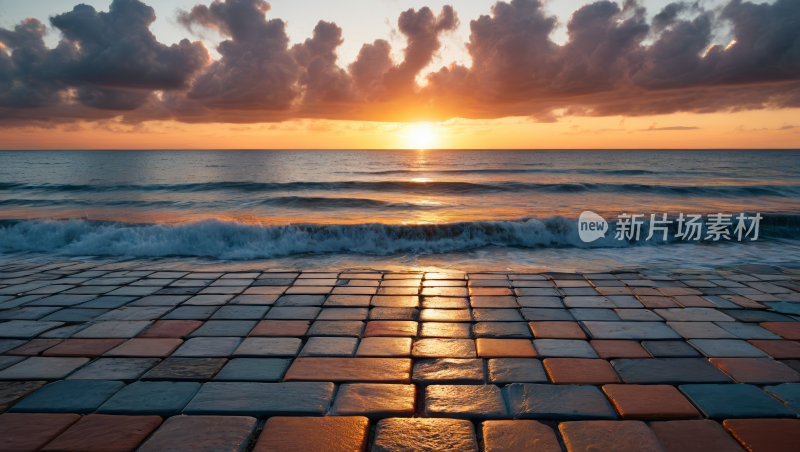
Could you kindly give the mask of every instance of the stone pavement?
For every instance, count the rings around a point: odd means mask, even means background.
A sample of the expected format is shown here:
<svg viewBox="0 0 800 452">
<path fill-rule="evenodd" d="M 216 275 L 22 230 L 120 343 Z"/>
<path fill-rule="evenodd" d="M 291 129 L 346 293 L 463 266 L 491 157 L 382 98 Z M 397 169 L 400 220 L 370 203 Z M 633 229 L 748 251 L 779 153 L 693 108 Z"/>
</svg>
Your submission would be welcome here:
<svg viewBox="0 0 800 452">
<path fill-rule="evenodd" d="M 216 269 L 208 265 L 160 268 L 157 261 L 55 260 L 0 255 L 0 451 L 421 451 L 630 451 L 634 452 L 797 451 L 800 436 L 800 271 L 758 265 L 716 272 L 638 270 L 597 274 L 501 272 L 466 273 L 384 272 L 368 270 L 317 271 Z"/>
</svg>

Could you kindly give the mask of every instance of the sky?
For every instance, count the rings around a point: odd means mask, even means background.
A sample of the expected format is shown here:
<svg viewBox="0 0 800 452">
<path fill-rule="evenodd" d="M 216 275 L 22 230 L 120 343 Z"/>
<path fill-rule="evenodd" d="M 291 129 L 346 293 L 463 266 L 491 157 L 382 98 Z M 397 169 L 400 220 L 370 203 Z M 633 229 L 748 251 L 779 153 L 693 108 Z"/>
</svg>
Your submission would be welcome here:
<svg viewBox="0 0 800 452">
<path fill-rule="evenodd" d="M 588 2 L 581 0 L 445 1 L 367 0 L 274 0 L 156 1 L 122 0 L 39 0 L 32 2 L 0 0 L 0 149 L 345 148 L 797 148 L 800 143 L 800 1 L 780 0 L 757 3 L 738 0 Z"/>
</svg>

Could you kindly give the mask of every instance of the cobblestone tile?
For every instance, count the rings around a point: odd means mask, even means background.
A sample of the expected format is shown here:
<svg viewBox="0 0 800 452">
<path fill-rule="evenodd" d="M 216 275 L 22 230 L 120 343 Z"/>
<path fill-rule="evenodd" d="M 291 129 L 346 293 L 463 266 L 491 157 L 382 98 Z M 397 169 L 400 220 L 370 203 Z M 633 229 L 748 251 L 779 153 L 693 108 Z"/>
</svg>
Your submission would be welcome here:
<svg viewBox="0 0 800 452">
<path fill-rule="evenodd" d="M 638 342 L 627 340 L 592 340 L 589 343 L 601 359 L 620 358 L 650 358 L 651 356 Z"/>
<path fill-rule="evenodd" d="M 157 415 L 165 417 L 179 415 L 184 408 L 199 390 L 202 384 L 194 382 L 152 382 L 138 381 L 127 386 L 113 396 L 96 410 L 98 414 L 135 415 Z"/>
<path fill-rule="evenodd" d="M 461 338 L 468 338 L 472 337 L 471 326 L 470 324 L 462 323 L 446 323 L 422 322 L 419 337 Z"/>
<path fill-rule="evenodd" d="M 413 358 L 476 358 L 477 356 L 475 341 L 468 339 L 419 339 L 414 342 L 412 353 Z"/>
<path fill-rule="evenodd" d="M 610 361 L 613 368 L 627 384 L 671 384 L 694 383 L 728 383 L 732 381 L 728 376 L 703 358 L 660 358 L 658 359 L 617 359 Z"/>
<path fill-rule="evenodd" d="M 312 322 L 304 320 L 262 320 L 251 331 L 249 337 L 295 337 L 304 336 L 307 332 Z"/>
<path fill-rule="evenodd" d="M 640 344 L 655 358 L 685 358 L 702 357 L 701 353 L 699 352 L 685 341 L 644 341 Z"/>
<path fill-rule="evenodd" d="M 701 415 L 694 407 L 674 386 L 666 385 L 624 385 L 612 384 L 603 386 L 602 390 L 608 397 L 620 415 L 622 419 L 640 419 L 644 420 L 665 419 L 688 419 L 697 418 Z"/>
<path fill-rule="evenodd" d="M 266 320 L 313 320 L 318 315 L 322 308 L 314 307 L 272 307 L 265 317 Z"/>
<path fill-rule="evenodd" d="M 516 419 L 543 419 L 564 420 L 587 419 L 617 419 L 616 413 L 604 395 L 594 386 L 553 385 L 541 384 L 518 384 L 514 383 L 503 388 L 508 405 L 510 414 Z"/>
<path fill-rule="evenodd" d="M 689 342 L 698 349 L 706 356 L 710 358 L 759 358 L 763 357 L 768 358 L 768 354 L 745 341 L 741 340 L 723 340 L 701 339 L 691 339 Z"/>
<path fill-rule="evenodd" d="M 411 321 L 368 321 L 364 334 L 364 337 L 416 337 L 419 323 Z"/>
<path fill-rule="evenodd" d="M 725 431 L 717 422 L 709 420 L 681 420 L 679 421 L 667 421 L 651 422 L 649 425 L 664 448 L 665 452 L 742 452 L 741 448 Z"/>
<path fill-rule="evenodd" d="M 488 359 L 488 378 L 490 383 L 497 384 L 524 383 L 549 383 L 548 379 L 541 362 L 536 359 L 513 358 Z"/>
<path fill-rule="evenodd" d="M 748 342 L 776 359 L 796 359 L 800 358 L 800 343 L 792 341 L 780 340 L 750 340 Z"/>
<path fill-rule="evenodd" d="M 777 398 L 796 412 L 800 413 L 800 384 L 794 383 L 785 383 L 774 386 L 765 386 L 763 389 L 773 396 Z"/>
<path fill-rule="evenodd" d="M 269 419 L 255 447 L 254 452 L 281 451 L 295 450 L 300 451 L 343 452 L 362 452 L 366 450 L 369 428 L 369 420 L 364 417 L 333 417 L 317 418 L 301 417 L 297 418 L 276 416 Z"/>
<path fill-rule="evenodd" d="M 471 419 L 502 419 L 508 417 L 508 411 L 500 389 L 494 385 L 430 385 L 425 388 L 425 412 L 428 417 Z"/>
<path fill-rule="evenodd" d="M 472 325 L 472 329 L 473 335 L 477 338 L 531 338 L 533 337 L 527 324 L 522 322 L 480 322 Z"/>
<path fill-rule="evenodd" d="M 50 452 L 103 450 L 109 452 L 132 452 L 161 424 L 162 420 L 159 416 L 112 416 L 97 414 L 90 414 L 74 424 L 41 450 Z"/>
<path fill-rule="evenodd" d="M 415 413 L 415 403 L 417 395 L 416 385 L 388 384 L 362 384 L 344 384 L 340 386 L 333 404 L 328 414 L 332 416 L 365 416 L 369 418 L 404 417 L 412 417 Z"/>
<path fill-rule="evenodd" d="M 303 347 L 299 357 L 349 357 L 354 355 L 359 340 L 355 338 L 323 337 L 311 337 Z"/>
<path fill-rule="evenodd" d="M 369 337 L 361 340 L 356 353 L 356 357 L 406 357 L 411 356 L 412 346 L 412 338 L 376 337 Z"/>
<path fill-rule="evenodd" d="M 575 320 L 566 309 L 538 308 L 522 308 L 521 312 L 525 320 L 540 322 L 548 321 L 552 322 L 559 321 L 564 321 L 571 322 Z"/>
<path fill-rule="evenodd" d="M 174 338 L 136 338 L 128 340 L 105 353 L 104 356 L 127 357 L 167 357 L 184 342 L 180 339 Z"/>
<path fill-rule="evenodd" d="M 260 417 L 281 415 L 306 416 L 322 416 L 327 410 L 333 398 L 334 384 L 321 382 L 277 383 L 233 382 L 211 382 L 203 385 L 200 390 L 182 412 L 187 415 L 242 415 Z"/>
<path fill-rule="evenodd" d="M 258 322 L 251 320 L 209 320 L 189 335 L 188 338 L 209 337 L 244 337 L 248 335 L 252 329 L 256 326 Z"/>
<path fill-rule="evenodd" d="M 800 322 L 765 322 L 758 325 L 781 337 L 788 340 L 800 340 Z"/>
<path fill-rule="evenodd" d="M 265 358 L 236 358 L 229 361 L 213 378 L 214 381 L 240 381 L 263 382 L 279 382 L 291 363 L 291 359 Z"/>
<path fill-rule="evenodd" d="M 443 358 L 441 359 L 418 359 L 414 361 L 412 381 L 417 384 L 483 384 L 484 380 L 484 374 L 483 361 L 480 359 L 459 359 Z"/>
<path fill-rule="evenodd" d="M 88 357 L 95 357 L 101 355 L 126 341 L 123 339 L 67 339 L 61 343 L 45 351 L 42 356 Z"/>
<path fill-rule="evenodd" d="M 242 337 L 197 337 L 186 340 L 172 355 L 174 357 L 227 357 L 232 355 L 242 341 Z"/>
<path fill-rule="evenodd" d="M 543 361 L 544 366 L 551 381 L 555 384 L 588 384 L 595 385 L 620 382 L 619 381 L 607 361 L 600 359 L 555 358 L 548 358 Z"/>
<path fill-rule="evenodd" d="M 379 421 L 376 426 L 371 452 L 402 452 L 406 451 L 425 452 L 445 451 L 458 452 L 479 452 L 478 444 L 473 424 L 469 421 L 452 419 L 412 419 L 390 418 Z"/>
<path fill-rule="evenodd" d="M 659 322 L 611 322 L 585 321 L 582 322 L 594 339 L 612 339 L 635 340 L 649 340 L 680 339 L 680 336 L 672 329 L 663 323 Z"/>
<path fill-rule="evenodd" d="M 597 354 L 587 341 L 578 340 L 556 339 L 536 339 L 532 341 L 539 357 L 572 358 L 598 358 Z"/>
<path fill-rule="evenodd" d="M 166 420 L 162 425 L 136 452 L 179 452 L 189 450 L 193 452 L 240 452 L 244 450 L 256 426 L 256 419 L 252 417 L 240 416 L 175 416 Z"/>
<path fill-rule="evenodd" d="M 201 326 L 204 322 L 195 320 L 158 320 L 147 329 L 135 337 L 139 338 L 184 338 Z"/>
<path fill-rule="evenodd" d="M 21 401 L 11 408 L 8 412 L 21 413 L 65 413 L 88 414 L 93 412 L 107 400 L 125 386 L 123 382 L 99 380 L 64 380 L 51 383 Z"/>
<path fill-rule="evenodd" d="M 800 440 L 800 420 L 790 419 L 736 419 L 723 421 L 723 427 L 749 451 L 756 452 L 790 452 L 795 451 Z"/>
<path fill-rule="evenodd" d="M 21 346 L 4 352 L 5 355 L 20 356 L 37 356 L 42 352 L 56 345 L 57 345 L 64 341 L 60 339 L 34 339 Z"/>
<path fill-rule="evenodd" d="M 138 379 L 146 372 L 161 361 L 157 358 L 99 358 L 69 376 L 68 379 L 106 380 L 125 381 L 133 381 Z"/>
<path fill-rule="evenodd" d="M 680 390 L 701 410 L 706 417 L 713 419 L 758 418 L 769 417 L 773 418 L 796 417 L 796 413 L 757 387 L 749 384 L 723 385 L 715 384 L 693 384 L 679 386 Z"/>
<path fill-rule="evenodd" d="M 146 373 L 141 380 L 164 381 L 206 381 L 211 379 L 225 364 L 227 360 L 223 358 L 168 358 Z"/>
<path fill-rule="evenodd" d="M 94 324 L 76 333 L 71 337 L 75 338 L 133 338 L 153 323 L 149 321 L 103 321 Z"/>
<path fill-rule="evenodd" d="M 664 452 L 657 438 L 644 422 L 628 420 L 626 421 L 590 421 L 566 422 L 559 424 L 559 429 L 563 437 L 568 452 L 579 452 L 591 450 L 613 450 L 617 452 Z"/>
<path fill-rule="evenodd" d="M 306 334 L 309 336 L 327 336 L 352 337 L 356 338 L 361 337 L 362 332 L 364 329 L 364 322 L 358 321 L 324 321 L 318 320 L 313 322 L 310 328 Z"/>
<path fill-rule="evenodd" d="M 317 318 L 319 320 L 366 320 L 369 314 L 369 310 L 366 308 L 323 308 Z"/>
<path fill-rule="evenodd" d="M 482 429 L 485 452 L 527 452 L 531 451 L 544 452 L 561 452 L 561 448 L 552 428 L 537 421 L 529 420 L 517 420 L 515 421 L 486 421 L 482 423 Z"/>
<path fill-rule="evenodd" d="M 588 338 L 577 322 L 557 322 L 543 321 L 541 322 L 530 322 L 529 325 L 536 339 L 567 339 L 584 340 Z"/>
<path fill-rule="evenodd" d="M 9 381 L 5 382 L 0 382 L 0 413 L 4 412 L 18 401 L 41 388 L 48 382 L 45 381 Z M 2 446 L 2 442 L 0 439 L 0 449 Z"/>
<path fill-rule="evenodd" d="M 238 357 L 294 357 L 298 352 L 302 345 L 302 341 L 297 338 L 253 338 L 245 338 L 232 353 L 233 356 Z"/>
<path fill-rule="evenodd" d="M 2 323 L 2 328 L 0 328 L 0 338 L 8 338 L 25 339 L 32 338 L 48 330 L 64 325 L 64 322 L 43 322 L 23 320 L 12 320 L 7 322 Z"/>
<path fill-rule="evenodd" d="M 410 383 L 412 360 L 404 358 L 297 358 L 292 364 L 284 377 L 284 381 L 322 381 L 345 382 L 385 383 Z"/>
</svg>

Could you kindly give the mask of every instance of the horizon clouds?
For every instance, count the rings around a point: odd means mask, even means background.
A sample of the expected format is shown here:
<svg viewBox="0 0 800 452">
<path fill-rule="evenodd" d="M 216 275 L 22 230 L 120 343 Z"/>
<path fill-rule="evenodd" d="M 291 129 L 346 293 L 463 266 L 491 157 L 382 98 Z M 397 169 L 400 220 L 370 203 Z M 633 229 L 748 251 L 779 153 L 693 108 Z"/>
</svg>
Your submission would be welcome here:
<svg viewBox="0 0 800 452">
<path fill-rule="evenodd" d="M 169 46 L 159 42 L 148 29 L 155 19 L 154 9 L 137 0 L 114 0 L 106 13 L 82 4 L 49 20 L 62 35 L 59 44 L 51 50 L 43 41 L 48 26 L 30 17 L 10 29 L 0 28 L 0 127 L 47 126 L 122 117 L 126 123 L 171 120 L 188 123 L 256 123 L 303 119 L 391 121 L 442 121 L 453 118 L 480 119 L 526 116 L 540 122 L 554 122 L 561 116 L 641 116 L 676 113 L 705 113 L 800 107 L 800 1 L 778 0 L 772 4 L 733 0 L 719 8 L 705 9 L 698 3 L 675 1 L 647 21 L 645 8 L 635 0 L 592 2 L 574 11 L 567 24 L 569 40 L 561 46 L 551 39 L 558 19 L 547 15 L 540 0 L 516 0 L 495 2 L 490 14 L 469 21 L 470 36 L 466 46 L 471 66 L 450 63 L 425 74 L 442 47 L 442 36 L 456 29 L 462 19 L 451 5 L 437 12 L 425 7 L 402 12 L 396 26 L 406 41 L 401 61 L 393 61 L 391 43 L 382 39 L 363 44 L 355 61 L 342 67 L 337 61 L 336 49 L 343 43 L 343 30 L 334 23 L 319 20 L 310 39 L 291 46 L 284 20 L 270 17 L 270 4 L 262 0 L 216 0 L 177 13 L 177 22 L 191 35 L 211 29 L 227 37 L 216 49 L 222 57 L 214 61 L 203 42 L 186 39 Z M 715 32 L 729 26 L 733 39 L 728 46 L 712 44 Z"/>
</svg>

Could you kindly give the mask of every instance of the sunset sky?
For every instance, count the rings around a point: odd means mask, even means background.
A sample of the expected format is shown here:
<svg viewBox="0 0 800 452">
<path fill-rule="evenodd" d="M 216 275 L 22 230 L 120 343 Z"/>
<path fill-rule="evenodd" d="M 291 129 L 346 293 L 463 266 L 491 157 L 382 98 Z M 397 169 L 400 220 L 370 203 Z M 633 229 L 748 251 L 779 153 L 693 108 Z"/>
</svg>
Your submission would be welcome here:
<svg viewBox="0 0 800 452">
<path fill-rule="evenodd" d="M 187 1 L 89 0 L 39 0 L 31 2 L 0 1 L 0 149 L 11 149 L 442 148 L 800 148 L 800 1 L 782 0 L 754 3 L 737 0 L 714 0 L 679 3 L 657 0 L 589 3 L 582 0 L 515 1 L 301 0 L 245 0 Z"/>
</svg>

